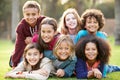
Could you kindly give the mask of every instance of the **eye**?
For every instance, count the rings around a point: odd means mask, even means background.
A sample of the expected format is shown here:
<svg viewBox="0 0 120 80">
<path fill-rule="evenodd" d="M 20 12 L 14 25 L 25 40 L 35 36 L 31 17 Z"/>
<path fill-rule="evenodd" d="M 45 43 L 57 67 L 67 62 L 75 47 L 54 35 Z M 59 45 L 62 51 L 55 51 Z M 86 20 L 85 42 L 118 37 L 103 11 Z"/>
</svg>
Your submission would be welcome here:
<svg viewBox="0 0 120 80">
<path fill-rule="evenodd" d="M 43 30 L 40 32 L 45 33 L 45 31 Z"/>
<path fill-rule="evenodd" d="M 88 51 L 91 49 L 87 48 L 84 50 Z"/>
<path fill-rule="evenodd" d="M 66 21 L 69 21 L 71 19 L 67 18 Z"/>
<path fill-rule="evenodd" d="M 27 53 L 28 56 L 31 56 L 31 53 Z"/>
<path fill-rule="evenodd" d="M 36 52 L 35 51 L 34 56 L 37 56 L 39 54 Z"/>
<path fill-rule="evenodd" d="M 32 16 L 35 16 L 37 14 L 33 13 L 32 12 Z"/>
<path fill-rule="evenodd" d="M 29 12 L 28 14 L 27 12 L 26 16 L 30 16 Z"/>
<path fill-rule="evenodd" d="M 50 29 L 49 31 L 46 32 L 51 33 Z"/>
<path fill-rule="evenodd" d="M 60 50 L 62 50 L 62 47 L 59 47 Z"/>
<path fill-rule="evenodd" d="M 68 50 L 70 48 L 66 47 L 65 50 Z"/>
</svg>

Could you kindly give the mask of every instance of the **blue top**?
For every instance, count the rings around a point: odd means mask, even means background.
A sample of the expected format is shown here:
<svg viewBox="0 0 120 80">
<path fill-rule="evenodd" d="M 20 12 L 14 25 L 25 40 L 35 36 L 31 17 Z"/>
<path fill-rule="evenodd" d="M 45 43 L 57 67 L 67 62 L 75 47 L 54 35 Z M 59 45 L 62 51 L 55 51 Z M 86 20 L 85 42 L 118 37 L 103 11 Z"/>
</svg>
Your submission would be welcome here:
<svg viewBox="0 0 120 80">
<path fill-rule="evenodd" d="M 53 51 L 51 50 L 44 50 L 44 53 L 43 53 L 45 57 L 49 58 L 51 60 L 55 60 L 56 59 L 54 55 L 53 56 Z"/>
<path fill-rule="evenodd" d="M 77 60 L 76 57 L 72 57 L 74 58 L 68 58 L 67 60 L 63 61 L 61 61 L 57 59 L 53 61 L 53 64 L 56 70 L 61 69 L 62 69 L 66 72 L 65 73 L 64 77 L 70 77 L 73 73 L 75 69 L 75 65 Z"/>
<path fill-rule="evenodd" d="M 88 72 L 86 62 L 81 59 L 77 59 L 77 62 L 75 68 L 76 73 L 76 77 L 79 79 L 87 78 L 87 77 Z M 100 63 L 98 67 L 98 68 L 102 74 L 102 75 L 104 78 L 106 74 L 103 75 L 104 71 L 104 68 L 105 64 L 101 63 Z"/>
<path fill-rule="evenodd" d="M 87 36 L 89 34 L 87 30 L 80 30 L 76 36 L 75 43 L 77 43 L 80 39 L 81 38 Z M 97 36 L 103 39 L 107 39 L 105 35 L 106 34 L 101 33 L 103 32 L 97 31 L 96 33 L 96 37 Z"/>
</svg>

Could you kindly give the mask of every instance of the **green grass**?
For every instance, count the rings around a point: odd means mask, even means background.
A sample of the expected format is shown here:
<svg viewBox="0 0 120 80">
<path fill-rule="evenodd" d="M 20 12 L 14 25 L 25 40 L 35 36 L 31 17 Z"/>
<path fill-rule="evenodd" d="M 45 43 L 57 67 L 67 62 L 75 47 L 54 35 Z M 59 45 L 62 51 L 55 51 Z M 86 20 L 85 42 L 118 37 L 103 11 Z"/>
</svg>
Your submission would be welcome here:
<svg viewBox="0 0 120 80">
<path fill-rule="evenodd" d="M 8 62 L 9 64 L 9 58 L 14 48 L 14 45 L 11 41 L 7 40 L 0 40 L 0 80 L 14 80 L 12 79 L 5 79 L 4 76 L 7 72 L 11 70 L 11 67 L 10 69 Z M 119 63 L 120 59 L 119 56 L 120 58 L 120 46 L 115 46 L 114 43 L 114 38 L 113 37 L 109 37 L 108 40 L 110 43 L 112 51 L 111 53 L 112 53 L 110 60 L 110 63 L 108 64 L 116 65 L 120 66 L 120 61 Z M 108 77 L 101 80 L 119 80 L 120 78 L 120 72 L 112 72 L 114 73 L 110 73 L 106 76 Z M 64 78 L 50 77 L 49 80 L 76 80 L 76 78 L 75 77 L 69 78 Z M 25 80 L 23 79 L 13 79 L 16 80 Z"/>
</svg>

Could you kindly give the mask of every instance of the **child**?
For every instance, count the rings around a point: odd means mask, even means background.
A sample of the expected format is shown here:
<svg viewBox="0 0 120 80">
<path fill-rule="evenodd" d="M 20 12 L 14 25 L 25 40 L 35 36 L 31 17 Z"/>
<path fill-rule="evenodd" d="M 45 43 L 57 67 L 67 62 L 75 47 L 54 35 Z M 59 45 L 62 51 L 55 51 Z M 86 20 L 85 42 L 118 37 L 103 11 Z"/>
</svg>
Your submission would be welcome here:
<svg viewBox="0 0 120 80">
<path fill-rule="evenodd" d="M 6 74 L 5 77 L 8 78 L 27 78 L 41 80 L 46 80 L 49 76 L 50 73 L 52 69 L 52 64 L 51 60 L 48 60 L 50 59 L 44 57 L 43 59 L 43 48 L 36 43 L 31 43 L 27 45 L 24 51 L 23 56 L 23 61 L 16 67 L 11 71 Z"/>
<path fill-rule="evenodd" d="M 38 42 L 40 46 L 41 45 L 44 49 L 44 56 L 50 58 L 51 60 L 55 59 L 55 58 L 52 52 L 54 44 L 55 44 L 58 38 L 57 29 L 57 22 L 54 18 L 46 17 L 41 23 L 39 26 L 40 26 L 39 31 L 39 35 L 35 35 L 32 40 L 34 42 Z"/>
<path fill-rule="evenodd" d="M 10 63 L 10 66 L 14 67 L 13 68 L 17 66 L 20 61 L 21 58 L 23 54 L 24 49 L 26 45 L 27 44 L 31 42 L 31 39 L 33 35 L 37 32 L 39 27 L 38 26 L 40 22 L 41 22 L 44 17 L 40 16 L 41 10 L 40 5 L 35 1 L 28 1 L 24 4 L 23 9 L 23 14 L 24 18 L 22 19 L 18 25 L 17 30 L 16 28 L 17 37 L 16 35 L 15 49 L 12 55 L 12 63 Z"/>
<path fill-rule="evenodd" d="M 105 67 L 109 60 L 110 54 L 111 54 L 110 52 L 111 50 L 109 44 L 104 40 L 93 35 L 89 35 L 79 41 L 76 46 L 76 51 L 77 61 L 75 69 L 76 69 L 76 75 L 78 79 L 87 78 L 96 78 L 101 79 L 102 77 L 106 77 L 106 72 Z M 112 66 L 112 70 L 113 68 L 114 67 L 114 69 L 117 69 L 114 71 L 120 71 L 120 67 L 113 66 Z"/>
<path fill-rule="evenodd" d="M 73 73 L 75 69 L 76 58 L 75 55 L 75 49 L 74 44 L 72 40 L 69 36 L 65 35 L 64 36 L 60 36 L 53 49 L 53 52 L 56 58 L 57 59 L 53 61 L 53 64 L 56 71 L 55 72 L 51 72 L 53 73 L 58 77 L 70 77 Z"/>
<path fill-rule="evenodd" d="M 69 35 L 75 44 L 75 39 L 76 35 L 81 28 L 80 23 L 81 25 L 80 17 L 77 12 L 76 9 L 72 8 L 70 8 L 65 11 L 64 12 L 60 21 L 59 29 L 61 33 L 66 35 L 69 34 Z"/>
<path fill-rule="evenodd" d="M 80 30 L 77 35 L 75 41 L 76 44 L 78 42 L 80 38 L 87 36 L 88 34 L 92 34 L 104 39 L 106 39 L 106 35 L 103 33 L 99 31 L 103 28 L 105 20 L 103 13 L 99 10 L 95 9 L 88 9 L 82 14 L 81 19 L 82 22 L 81 27 L 85 30 Z"/>
</svg>

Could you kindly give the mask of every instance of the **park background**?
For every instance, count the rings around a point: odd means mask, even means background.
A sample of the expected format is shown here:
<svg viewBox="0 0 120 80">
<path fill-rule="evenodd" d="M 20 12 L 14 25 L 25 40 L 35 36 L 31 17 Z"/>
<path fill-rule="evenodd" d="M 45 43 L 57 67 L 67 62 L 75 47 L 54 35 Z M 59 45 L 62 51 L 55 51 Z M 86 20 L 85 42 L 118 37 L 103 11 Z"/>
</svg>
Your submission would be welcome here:
<svg viewBox="0 0 120 80">
<path fill-rule="evenodd" d="M 105 17 L 105 25 L 102 31 L 106 32 L 108 35 L 108 40 L 110 43 L 112 50 L 112 56 L 111 54 L 110 64 L 112 64 L 120 66 L 120 45 L 120 8 L 120 0 L 34 0 L 37 1 L 41 6 L 42 10 L 41 14 L 47 16 L 55 18 L 59 23 L 60 18 L 62 15 L 62 14 L 66 9 L 71 7 L 76 9 L 78 12 L 80 16 L 83 12 L 84 11 L 89 8 L 93 8 L 100 9 L 103 13 Z M 0 80 L 3 80 L 4 78 L 4 74 L 11 69 L 9 66 L 9 58 L 11 54 L 14 49 L 14 45 L 16 34 L 15 35 L 15 30 L 19 21 L 21 20 L 23 16 L 22 13 L 22 8 L 23 4 L 28 0 L 1 0 L 0 5 Z M 120 72 L 116 73 L 109 74 L 107 79 L 110 80 L 115 80 L 120 79 Z M 73 78 L 71 80 L 75 79 L 77 78 Z M 55 78 L 51 78 L 52 80 Z M 70 80 L 70 78 L 68 79 Z"/>
</svg>

